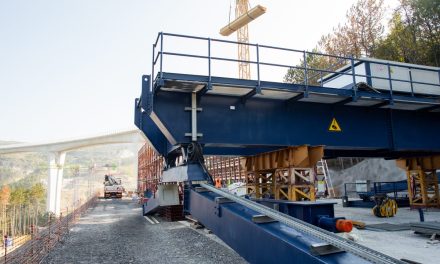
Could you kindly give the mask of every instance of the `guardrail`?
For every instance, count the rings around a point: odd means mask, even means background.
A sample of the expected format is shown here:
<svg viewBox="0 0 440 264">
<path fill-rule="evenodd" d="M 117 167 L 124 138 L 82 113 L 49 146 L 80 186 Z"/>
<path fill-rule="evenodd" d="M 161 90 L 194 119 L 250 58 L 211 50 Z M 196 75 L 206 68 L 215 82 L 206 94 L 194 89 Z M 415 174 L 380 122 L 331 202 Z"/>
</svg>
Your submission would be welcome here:
<svg viewBox="0 0 440 264">
<path fill-rule="evenodd" d="M 37 228 L 32 228 L 31 234 L 23 238 L 15 238 L 10 245 L 5 247 L 5 240 L 3 244 L 3 254 L 0 259 L 0 263 L 32 264 L 41 262 L 46 255 L 54 248 L 69 231 L 70 227 L 76 223 L 81 215 L 89 208 L 96 204 L 97 196 L 95 196 L 71 212 L 62 213 L 57 217 L 51 214 L 48 218 L 47 224 L 40 230 Z"/>
<path fill-rule="evenodd" d="M 303 81 L 296 84 L 304 86 L 304 92 L 307 93 L 310 86 L 324 86 L 324 75 L 352 76 L 352 86 L 346 89 L 353 91 L 353 97 L 356 97 L 358 90 L 358 83 L 357 78 L 363 78 L 387 81 L 389 86 L 389 96 L 392 102 L 395 82 L 404 83 L 409 83 L 411 89 L 410 96 L 415 98 L 417 93 L 413 90 L 415 85 L 427 85 L 434 86 L 439 92 L 435 94 L 440 96 L 440 69 L 432 67 L 412 66 L 380 61 L 374 61 L 349 57 L 339 56 L 286 48 L 248 43 L 243 43 L 226 40 L 160 32 L 157 37 L 153 45 L 152 64 L 152 79 L 157 72 L 157 78 L 161 79 L 163 72 L 167 72 L 164 65 L 165 57 L 171 57 L 190 58 L 204 60 L 207 62 L 207 66 L 202 75 L 208 76 L 208 90 L 210 86 L 212 75 L 212 63 L 218 61 L 239 63 L 247 63 L 256 67 L 256 74 L 255 78 L 258 84 L 256 88 L 258 93 L 261 89 L 260 85 L 262 78 L 261 67 L 282 68 L 286 70 L 295 69 L 303 72 Z M 236 58 L 220 56 L 213 56 L 214 47 L 219 44 L 245 45 L 253 49 L 251 56 L 256 58 L 253 60 L 239 60 Z M 281 64 L 265 61 L 261 56 L 261 50 L 268 50 L 272 52 L 282 52 L 286 55 L 280 57 L 301 59 L 302 65 Z M 387 76 L 381 76 L 364 73 L 357 73 L 355 67 L 361 63 L 372 63 L 385 66 L 387 70 Z M 191 40 L 203 43 L 197 48 L 192 48 L 191 44 L 181 46 L 186 50 L 183 52 L 174 52 L 165 47 L 168 38 L 177 38 L 181 41 Z M 437 81 L 431 82 L 415 81 L 411 72 L 415 70 L 421 70 L 436 73 L 438 77 Z M 315 68 L 310 66 L 308 60 L 314 57 L 321 57 L 329 62 L 332 61 L 333 65 L 326 68 Z M 409 68 L 409 80 L 406 79 L 392 78 L 393 67 Z M 183 71 L 187 71 L 192 68 L 190 64 L 185 64 Z M 204 46 L 205 52 L 199 52 Z M 344 71 L 339 67 L 344 66 Z M 192 50 L 196 50 L 196 52 L 190 53 Z"/>
<path fill-rule="evenodd" d="M 407 184 L 405 179 L 401 181 L 397 181 L 371 182 L 373 183 L 358 182 L 344 183 L 344 196 L 350 196 L 351 194 L 355 194 L 361 198 L 368 198 L 373 195 L 379 194 L 383 194 L 392 193 L 394 198 L 397 198 L 399 192 L 407 192 Z"/>
</svg>

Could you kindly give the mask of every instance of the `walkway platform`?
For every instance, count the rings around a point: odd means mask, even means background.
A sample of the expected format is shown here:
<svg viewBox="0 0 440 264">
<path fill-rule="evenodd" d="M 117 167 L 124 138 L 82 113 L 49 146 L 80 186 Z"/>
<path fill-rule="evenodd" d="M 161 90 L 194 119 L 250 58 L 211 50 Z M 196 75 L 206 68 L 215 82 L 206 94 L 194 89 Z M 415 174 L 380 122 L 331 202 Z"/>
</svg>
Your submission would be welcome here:
<svg viewBox="0 0 440 264">
<path fill-rule="evenodd" d="M 135 104 L 135 123 L 147 136 L 156 150 L 164 156 L 181 146 L 196 140 L 203 145 L 204 155 L 231 155 L 246 156 L 298 145 L 325 146 L 325 157 L 374 157 L 397 158 L 440 154 L 440 68 L 369 59 L 357 59 L 256 44 L 248 44 L 251 51 L 251 61 L 240 61 L 251 65 L 253 75 L 251 80 L 238 79 L 231 72 L 239 61 L 230 55 L 222 54 L 241 43 L 224 40 L 164 33 L 159 33 L 153 48 L 152 73 L 142 77 L 142 94 Z M 315 69 L 301 58 L 314 58 L 320 57 L 334 64 L 324 69 Z M 298 74 L 303 73 L 303 77 L 293 82 L 283 82 L 283 76 L 289 71 L 294 71 Z M 368 67 L 382 70 L 367 71 Z"/>
</svg>

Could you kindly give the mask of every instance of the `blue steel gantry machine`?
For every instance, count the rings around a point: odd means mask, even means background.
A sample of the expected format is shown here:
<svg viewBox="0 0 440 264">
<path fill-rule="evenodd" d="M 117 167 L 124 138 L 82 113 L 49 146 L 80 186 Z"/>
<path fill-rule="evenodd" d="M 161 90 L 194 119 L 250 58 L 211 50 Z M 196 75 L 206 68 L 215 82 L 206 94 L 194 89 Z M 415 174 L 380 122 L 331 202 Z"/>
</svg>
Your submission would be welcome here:
<svg viewBox="0 0 440 264">
<path fill-rule="evenodd" d="M 283 162 L 293 161 L 294 165 L 313 164 L 322 157 L 381 157 L 401 160 L 400 165 L 408 170 L 408 179 L 413 179 L 415 201 L 439 206 L 438 189 L 431 174 L 440 167 L 440 141 L 438 135 L 440 128 L 440 70 L 436 68 L 395 63 L 379 60 L 346 58 L 255 44 L 248 44 L 255 52 L 253 60 L 247 61 L 256 69 L 254 78 L 249 80 L 214 75 L 216 62 L 237 63 L 237 59 L 217 56 L 213 49 L 221 45 L 235 45 L 240 43 L 223 40 L 164 33 L 159 33 L 153 47 L 152 74 L 142 76 L 142 93 L 135 103 L 135 124 L 144 132 L 153 148 L 165 159 L 166 167 L 161 177 L 163 194 L 172 193 L 172 183 L 181 182 L 185 185 L 183 198 L 185 210 L 210 229 L 248 261 L 254 263 L 403 263 L 398 260 L 352 242 L 321 228 L 326 224 L 316 222 L 324 215 L 330 220 L 333 216 L 331 211 L 315 209 L 305 203 L 309 217 L 298 219 L 292 212 L 300 210 L 298 206 L 276 200 L 253 201 L 238 197 L 213 187 L 211 178 L 204 165 L 203 155 L 228 155 L 254 157 L 253 167 L 261 167 L 259 171 L 280 167 Z M 289 65 L 263 61 L 261 53 L 282 52 L 291 57 L 323 56 L 336 63 L 337 68 L 315 69 L 307 65 L 307 58 L 302 65 Z M 295 69 L 304 72 L 304 79 L 297 83 L 265 81 L 267 67 L 284 71 Z M 182 52 L 166 49 L 181 41 L 195 41 L 200 48 L 195 51 Z M 166 199 L 157 202 L 148 202 L 150 207 L 168 203 Z M 294 147 L 302 150 L 291 150 L 286 157 L 278 153 Z M 284 213 L 271 209 L 271 204 L 284 209 Z M 427 183 L 432 187 L 422 191 Z M 196 59 L 197 63 L 184 61 Z"/>
</svg>

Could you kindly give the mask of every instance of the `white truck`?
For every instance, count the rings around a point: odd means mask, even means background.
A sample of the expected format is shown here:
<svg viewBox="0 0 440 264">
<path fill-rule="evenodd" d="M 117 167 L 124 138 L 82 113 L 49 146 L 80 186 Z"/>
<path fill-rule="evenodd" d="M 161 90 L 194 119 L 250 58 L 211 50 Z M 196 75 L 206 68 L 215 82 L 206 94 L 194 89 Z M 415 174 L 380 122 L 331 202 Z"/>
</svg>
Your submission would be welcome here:
<svg viewBox="0 0 440 264">
<path fill-rule="evenodd" d="M 122 198 L 122 194 L 124 190 L 124 189 L 121 183 L 121 179 L 119 178 L 115 178 L 114 176 L 110 175 L 105 175 L 104 188 L 104 198 L 111 198 L 113 197 L 118 198 Z"/>
</svg>

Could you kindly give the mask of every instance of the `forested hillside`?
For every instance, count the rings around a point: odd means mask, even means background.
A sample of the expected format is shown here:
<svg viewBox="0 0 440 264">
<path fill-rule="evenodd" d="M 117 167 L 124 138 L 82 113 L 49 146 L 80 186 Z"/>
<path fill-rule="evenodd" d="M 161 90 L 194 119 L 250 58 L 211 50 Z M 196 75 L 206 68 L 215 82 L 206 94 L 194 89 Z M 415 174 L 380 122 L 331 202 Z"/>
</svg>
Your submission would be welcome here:
<svg viewBox="0 0 440 264">
<path fill-rule="evenodd" d="M 394 61 L 440 67 L 440 0 L 399 0 L 399 6 L 393 10 L 387 10 L 385 0 L 359 0 L 347 11 L 345 22 L 335 26 L 333 32 L 323 35 L 315 47 L 311 47 L 312 52 L 348 57 L 359 58 L 365 56 Z M 306 58 L 308 67 L 316 69 L 326 69 L 334 71 L 348 62 L 338 58 L 309 54 Z M 304 81 L 304 70 L 299 68 L 288 70 L 284 78 L 284 82 L 300 83 Z M 308 75 L 310 84 L 316 83 L 320 76 L 319 72 L 310 71 Z M 393 17 L 384 24 L 386 11 L 391 11 Z M 297 66 L 302 67 L 305 60 L 301 60 Z"/>
</svg>

